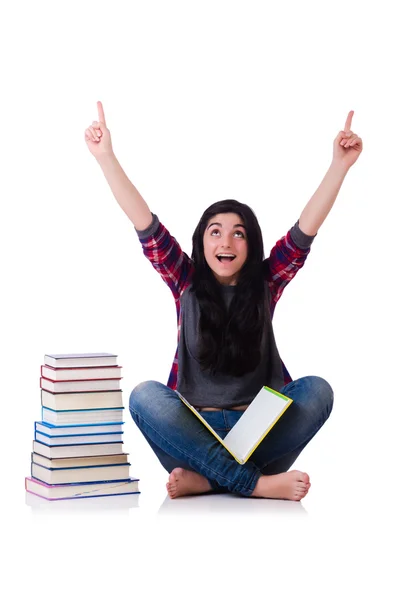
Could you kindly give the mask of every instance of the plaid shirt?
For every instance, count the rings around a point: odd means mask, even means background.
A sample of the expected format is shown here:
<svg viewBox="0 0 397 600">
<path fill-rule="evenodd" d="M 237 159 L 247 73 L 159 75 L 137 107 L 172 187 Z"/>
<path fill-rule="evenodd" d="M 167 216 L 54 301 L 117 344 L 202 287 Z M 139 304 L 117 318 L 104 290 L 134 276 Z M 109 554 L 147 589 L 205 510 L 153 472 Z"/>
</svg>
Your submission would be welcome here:
<svg viewBox="0 0 397 600">
<path fill-rule="evenodd" d="M 145 237 L 139 237 L 145 255 L 170 289 L 174 297 L 176 305 L 178 330 L 177 336 L 178 344 L 167 384 L 172 389 L 176 389 L 178 370 L 178 350 L 181 327 L 181 317 L 180 300 L 182 295 L 191 283 L 194 270 L 194 263 L 181 248 L 176 240 L 159 220 L 158 225 L 153 234 Z M 298 271 L 303 265 L 310 251 L 310 246 L 304 249 L 298 247 L 293 238 L 293 233 L 297 230 L 298 234 L 311 242 L 315 236 L 307 236 L 300 231 L 297 223 L 273 247 L 268 258 L 264 260 L 265 266 L 265 275 L 271 295 L 270 308 L 271 319 L 273 316 L 275 307 L 285 287 L 294 277 Z M 285 384 L 289 383 L 292 379 L 282 361 L 284 380 Z M 158 219 L 154 214 L 154 219 Z"/>
</svg>

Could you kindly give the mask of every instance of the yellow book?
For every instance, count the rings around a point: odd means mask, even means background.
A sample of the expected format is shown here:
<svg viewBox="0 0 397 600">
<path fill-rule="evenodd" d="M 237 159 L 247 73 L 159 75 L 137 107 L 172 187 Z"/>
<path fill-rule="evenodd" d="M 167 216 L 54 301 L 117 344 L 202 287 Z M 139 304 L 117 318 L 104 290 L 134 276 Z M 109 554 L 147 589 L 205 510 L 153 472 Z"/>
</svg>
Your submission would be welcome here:
<svg viewBox="0 0 397 600">
<path fill-rule="evenodd" d="M 276 391 L 266 386 L 264 386 L 250 404 L 238 421 L 225 437 L 223 440 L 203 417 L 204 411 L 199 413 L 178 391 L 177 393 L 182 401 L 196 416 L 235 459 L 239 464 L 244 464 L 272 428 L 292 403 L 291 399 Z"/>
</svg>

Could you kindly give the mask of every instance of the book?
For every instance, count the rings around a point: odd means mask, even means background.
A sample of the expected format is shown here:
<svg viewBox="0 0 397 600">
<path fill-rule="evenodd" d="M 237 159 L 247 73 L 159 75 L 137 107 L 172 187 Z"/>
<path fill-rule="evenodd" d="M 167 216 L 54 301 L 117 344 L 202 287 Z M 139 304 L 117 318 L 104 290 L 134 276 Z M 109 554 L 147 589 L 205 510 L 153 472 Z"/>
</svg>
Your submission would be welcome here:
<svg viewBox="0 0 397 600">
<path fill-rule="evenodd" d="M 49 446 L 37 441 L 33 441 L 33 452 L 49 458 L 73 457 L 92 456 L 115 454 L 119 454 L 123 453 L 123 442 L 115 443 L 83 444 L 60 446 Z"/>
<path fill-rule="evenodd" d="M 64 468 L 49 468 L 32 462 L 31 467 L 31 476 L 35 479 L 53 485 L 57 484 L 94 482 L 107 481 L 124 481 L 129 479 L 129 473 L 130 463 L 119 465 L 96 466 Z"/>
<path fill-rule="evenodd" d="M 127 481 L 117 482 L 105 482 L 77 484 L 68 484 L 52 485 L 41 482 L 32 478 L 25 477 L 25 488 L 27 492 L 49 500 L 78 499 L 82 498 L 117 495 L 140 493 L 138 487 L 138 479 L 131 478 Z"/>
<path fill-rule="evenodd" d="M 91 456 L 62 457 L 58 458 L 49 458 L 35 452 L 31 452 L 31 461 L 37 464 L 51 469 L 64 468 L 71 468 L 95 466 L 117 465 L 126 464 L 129 462 L 127 453 Z"/>
<path fill-rule="evenodd" d="M 90 392 L 78 392 L 56 393 L 41 389 L 41 402 L 42 406 L 56 410 L 73 410 L 119 408 L 123 407 L 122 398 L 122 394 L 121 390 L 112 391 Z"/>
<path fill-rule="evenodd" d="M 41 465 L 48 468 L 67 468 L 78 467 L 99 466 L 124 464 L 128 463 L 128 454 L 126 453 L 105 455 L 78 457 L 56 458 L 49 458 L 33 452 L 31 454 L 31 462 Z"/>
<path fill-rule="evenodd" d="M 86 425 L 78 423 L 66 426 L 62 425 L 57 426 L 41 421 L 35 421 L 35 432 L 39 432 L 48 436 L 53 437 L 69 435 L 105 434 L 108 433 L 125 433 L 121 430 L 124 423 L 102 424 L 98 423 L 96 424 Z"/>
<path fill-rule="evenodd" d="M 59 425 L 85 424 L 106 423 L 119 423 L 123 422 L 123 407 L 117 408 L 96 409 L 80 410 L 56 410 L 42 406 L 42 421 L 58 426 Z"/>
<path fill-rule="evenodd" d="M 31 456 L 30 477 L 25 478 L 26 496 L 45 503 L 49 500 L 65 500 L 77 498 L 89 498 L 100 501 L 101 497 L 112 496 L 127 499 L 139 493 L 137 478 L 131 478 L 128 454 L 123 451 L 123 406 L 121 384 L 121 368 L 118 364 L 117 355 L 105 353 L 79 354 L 45 355 L 40 374 L 40 388 L 42 420 L 34 422 L 34 438 Z"/>
<path fill-rule="evenodd" d="M 45 364 L 56 368 L 65 367 L 90 367 L 95 366 L 99 367 L 108 366 L 117 366 L 117 355 L 106 353 L 86 353 L 84 354 L 46 354 L 44 357 Z"/>
<path fill-rule="evenodd" d="M 39 432 L 35 432 L 35 436 L 34 439 L 49 446 L 73 445 L 80 444 L 109 442 L 107 443 L 122 442 L 122 433 L 111 434 L 113 433 L 101 434 L 78 435 L 66 436 L 49 436 Z"/>
<path fill-rule="evenodd" d="M 106 379 L 114 379 L 121 378 L 121 366 L 116 366 L 94 367 L 58 368 L 46 365 L 41 365 L 41 376 L 53 381 L 66 381 Z"/>
<path fill-rule="evenodd" d="M 179 397 L 184 403 L 228 451 L 235 459 L 238 463 L 243 464 L 247 461 L 253 452 L 288 408 L 293 403 L 291 399 L 268 387 L 264 386 L 255 397 L 234 426 L 225 437 L 222 439 L 203 417 L 204 412 L 199 412 L 177 391 Z"/>
<path fill-rule="evenodd" d="M 109 496 L 90 497 L 72 502 L 73 499 L 67 498 L 51 501 L 47 498 L 25 491 L 25 504 L 31 509 L 33 513 L 49 515 L 48 511 L 57 511 L 63 516 L 66 510 L 69 517 L 74 510 L 80 517 L 85 512 L 91 519 L 96 511 L 99 518 L 103 519 L 104 511 L 112 512 L 119 518 L 123 512 L 126 516 L 131 509 L 139 508 L 139 503 L 140 493 L 117 494 Z"/>
<path fill-rule="evenodd" d="M 87 380 L 65 381 L 54 381 L 41 377 L 40 380 L 40 388 L 54 393 L 71 392 L 86 392 L 114 390 L 121 390 L 121 378 L 113 379 Z"/>
</svg>

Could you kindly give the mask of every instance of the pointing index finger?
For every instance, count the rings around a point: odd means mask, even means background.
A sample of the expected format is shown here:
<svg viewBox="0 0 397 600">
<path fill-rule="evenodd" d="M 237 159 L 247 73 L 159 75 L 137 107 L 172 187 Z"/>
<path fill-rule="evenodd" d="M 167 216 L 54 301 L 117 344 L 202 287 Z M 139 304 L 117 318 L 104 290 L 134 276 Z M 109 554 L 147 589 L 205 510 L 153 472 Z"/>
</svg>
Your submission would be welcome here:
<svg viewBox="0 0 397 600">
<path fill-rule="evenodd" d="M 345 132 L 350 131 L 351 129 L 352 120 L 354 112 L 352 109 L 349 113 L 347 118 L 346 121 L 344 129 Z"/>
<path fill-rule="evenodd" d="M 98 116 L 98 120 L 106 125 L 106 122 L 103 108 L 101 100 L 97 102 Z"/>
</svg>

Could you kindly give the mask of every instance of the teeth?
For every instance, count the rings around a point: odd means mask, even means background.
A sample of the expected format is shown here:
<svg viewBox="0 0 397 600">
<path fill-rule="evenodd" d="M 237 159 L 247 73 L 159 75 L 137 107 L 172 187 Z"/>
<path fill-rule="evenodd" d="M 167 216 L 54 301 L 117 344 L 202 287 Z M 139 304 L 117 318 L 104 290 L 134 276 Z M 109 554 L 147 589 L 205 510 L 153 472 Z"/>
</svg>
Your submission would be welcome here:
<svg viewBox="0 0 397 600">
<path fill-rule="evenodd" d="M 235 257 L 235 255 L 231 254 L 219 254 L 216 256 L 221 257 Z"/>
</svg>

